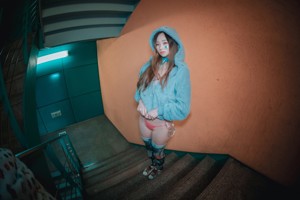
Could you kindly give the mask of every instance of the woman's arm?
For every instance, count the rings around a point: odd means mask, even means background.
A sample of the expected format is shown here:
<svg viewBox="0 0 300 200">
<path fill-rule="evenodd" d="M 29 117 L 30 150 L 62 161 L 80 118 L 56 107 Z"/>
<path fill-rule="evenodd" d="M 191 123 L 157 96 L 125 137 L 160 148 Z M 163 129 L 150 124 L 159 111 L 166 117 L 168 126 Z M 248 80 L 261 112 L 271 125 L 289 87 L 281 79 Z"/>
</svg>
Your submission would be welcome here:
<svg viewBox="0 0 300 200">
<path fill-rule="evenodd" d="M 172 121 L 175 120 L 182 120 L 186 118 L 190 112 L 190 105 L 191 91 L 190 76 L 189 69 L 185 67 L 184 67 L 177 72 L 176 77 L 177 78 L 175 86 L 175 99 L 163 105 L 163 106 L 164 107 L 158 108 L 158 115 L 163 117 L 166 120 Z"/>
</svg>

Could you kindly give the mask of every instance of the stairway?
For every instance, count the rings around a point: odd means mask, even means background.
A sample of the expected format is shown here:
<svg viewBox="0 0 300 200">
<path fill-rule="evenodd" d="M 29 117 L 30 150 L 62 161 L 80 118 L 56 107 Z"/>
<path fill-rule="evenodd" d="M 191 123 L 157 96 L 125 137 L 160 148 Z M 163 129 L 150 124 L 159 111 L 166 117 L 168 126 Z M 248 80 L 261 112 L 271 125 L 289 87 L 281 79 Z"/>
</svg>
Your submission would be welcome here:
<svg viewBox="0 0 300 200">
<path fill-rule="evenodd" d="M 52 47 L 69 43 L 91 40 L 95 40 L 105 38 L 118 37 L 131 14 L 135 9 L 140 0 L 43 0 L 41 3 L 41 20 L 43 25 L 44 41 L 44 47 Z"/>
<path fill-rule="evenodd" d="M 88 196 L 85 198 L 91 200 L 120 200 L 124 199 L 133 200 L 151 199 L 162 200 L 187 200 L 191 199 L 200 200 L 204 199 L 207 200 L 235 200 L 280 199 L 291 199 L 287 196 L 283 197 L 283 187 L 264 176 L 258 173 L 231 157 L 221 161 L 210 155 L 206 155 L 201 159 L 197 158 L 189 153 L 184 153 L 182 156 L 175 152 L 167 152 L 165 166 L 163 172 L 153 180 L 148 180 L 142 173 L 143 169 L 151 163 L 147 158 L 145 149 L 141 146 L 132 145 L 127 149 L 103 161 L 88 167 L 84 169 L 83 174 L 84 185 Z"/>
</svg>

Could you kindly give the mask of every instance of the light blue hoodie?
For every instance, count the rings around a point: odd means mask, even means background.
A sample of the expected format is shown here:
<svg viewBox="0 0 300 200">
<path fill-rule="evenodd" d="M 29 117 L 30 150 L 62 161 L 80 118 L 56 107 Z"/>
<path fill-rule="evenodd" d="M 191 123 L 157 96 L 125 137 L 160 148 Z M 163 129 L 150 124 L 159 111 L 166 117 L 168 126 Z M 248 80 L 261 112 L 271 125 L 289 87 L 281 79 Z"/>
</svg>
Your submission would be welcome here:
<svg viewBox="0 0 300 200">
<path fill-rule="evenodd" d="M 153 51 L 156 51 L 153 43 L 153 39 L 156 33 L 161 31 L 166 33 L 176 41 L 178 45 L 178 51 L 175 55 L 174 62 L 175 62 L 175 66 L 170 73 L 167 84 L 163 89 L 161 84 L 156 84 L 152 82 L 144 91 L 137 89 L 135 95 L 135 99 L 138 103 L 141 98 L 148 112 L 154 109 L 158 108 L 158 117 L 159 119 L 171 121 L 176 120 L 182 120 L 186 118 L 190 112 L 190 99 L 191 95 L 190 76 L 189 70 L 184 60 L 185 57 L 184 48 L 178 35 L 176 31 L 169 27 L 163 26 L 153 31 L 150 37 L 150 45 Z M 151 63 L 152 57 L 141 68 L 139 76 L 149 67 Z"/>
</svg>

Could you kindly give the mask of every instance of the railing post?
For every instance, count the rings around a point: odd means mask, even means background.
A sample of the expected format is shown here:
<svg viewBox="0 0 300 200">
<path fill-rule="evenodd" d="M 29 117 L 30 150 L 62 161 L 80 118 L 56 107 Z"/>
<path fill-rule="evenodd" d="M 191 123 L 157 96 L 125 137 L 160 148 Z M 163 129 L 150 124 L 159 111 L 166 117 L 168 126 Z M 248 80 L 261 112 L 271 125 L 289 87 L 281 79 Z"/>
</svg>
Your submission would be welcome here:
<svg viewBox="0 0 300 200">
<path fill-rule="evenodd" d="M 82 180 L 82 165 L 80 160 L 77 155 L 75 150 L 66 132 L 64 131 L 59 133 L 57 137 L 51 139 L 31 148 L 24 151 L 16 155 L 16 157 L 21 158 L 25 158 L 32 154 L 43 150 L 51 162 L 59 172 L 64 180 L 66 180 L 66 186 L 71 186 L 72 191 L 75 190 L 78 198 L 78 192 L 81 198 L 86 195 L 86 193 L 83 187 Z M 62 149 L 63 153 L 65 157 L 58 156 L 58 149 L 54 149 L 51 145 L 57 141 Z M 63 197 L 68 194 L 65 192 L 60 192 L 61 188 L 56 184 L 56 188 L 61 194 L 61 199 L 67 199 L 67 197 Z"/>
</svg>

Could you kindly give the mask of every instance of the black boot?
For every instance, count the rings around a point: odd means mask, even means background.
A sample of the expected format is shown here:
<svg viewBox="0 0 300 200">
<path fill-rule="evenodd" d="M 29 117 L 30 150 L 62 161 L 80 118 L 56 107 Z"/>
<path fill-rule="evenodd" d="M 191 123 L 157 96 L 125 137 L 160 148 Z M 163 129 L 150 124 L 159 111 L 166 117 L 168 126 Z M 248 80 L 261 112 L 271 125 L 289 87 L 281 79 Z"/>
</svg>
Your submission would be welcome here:
<svg viewBox="0 0 300 200">
<path fill-rule="evenodd" d="M 153 179 L 161 173 L 163 169 L 163 166 L 165 158 L 164 157 L 159 159 L 154 159 L 154 170 L 153 168 L 151 172 L 148 176 L 148 179 L 152 180 Z"/>
<path fill-rule="evenodd" d="M 153 158 L 152 162 L 154 166 L 154 168 L 151 172 L 148 177 L 149 179 L 153 179 L 158 175 L 160 174 L 163 169 L 164 161 L 165 161 L 165 157 L 164 148 L 165 146 L 152 145 L 153 147 Z"/>
<path fill-rule="evenodd" d="M 144 144 L 145 142 L 145 147 L 147 151 L 147 154 L 150 160 L 151 160 L 151 164 L 144 169 L 143 174 L 145 176 L 147 176 L 153 171 L 155 163 L 154 162 L 153 150 L 152 143 L 151 139 L 147 139 L 143 138 Z"/>
</svg>

